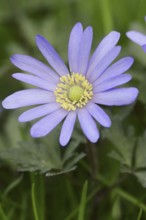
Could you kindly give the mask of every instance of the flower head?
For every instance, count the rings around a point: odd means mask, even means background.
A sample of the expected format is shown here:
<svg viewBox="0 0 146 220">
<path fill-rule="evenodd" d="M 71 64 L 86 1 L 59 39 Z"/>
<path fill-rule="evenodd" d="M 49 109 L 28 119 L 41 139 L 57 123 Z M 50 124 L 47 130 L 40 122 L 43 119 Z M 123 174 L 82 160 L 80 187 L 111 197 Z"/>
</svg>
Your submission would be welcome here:
<svg viewBox="0 0 146 220">
<path fill-rule="evenodd" d="M 36 36 L 36 43 L 39 49 L 48 62 L 50 66 L 46 65 L 37 59 L 24 55 L 13 55 L 11 58 L 11 62 L 19 68 L 28 73 L 16 73 L 12 75 L 16 79 L 33 85 L 39 88 L 26 89 L 16 92 L 5 99 L 2 103 L 4 108 L 9 109 L 14 109 L 20 107 L 38 105 L 21 114 L 18 120 L 21 122 L 27 122 L 38 118 L 42 118 L 33 125 L 30 132 L 31 132 L 32 137 L 41 137 L 46 135 L 50 132 L 63 120 L 60 137 L 60 144 L 64 146 L 68 143 L 71 137 L 76 119 L 77 117 L 84 133 L 91 142 L 96 142 L 99 138 L 99 132 L 96 125 L 96 121 L 105 127 L 111 127 L 111 121 L 109 117 L 99 105 L 118 106 L 131 104 L 136 98 L 138 94 L 138 90 L 134 87 L 126 88 L 116 88 L 119 86 L 131 80 L 131 76 L 123 73 L 129 69 L 133 63 L 133 58 L 129 57 L 122 58 L 114 63 L 112 63 L 119 53 L 120 53 L 121 47 L 116 45 L 119 39 L 120 35 L 119 33 L 114 31 L 108 34 L 100 43 L 91 57 L 89 58 L 92 41 L 92 28 L 88 27 L 83 31 L 81 23 L 77 23 L 73 28 L 70 35 L 68 47 L 68 53 L 69 69 L 48 41 L 43 37 L 39 35 Z"/>
</svg>

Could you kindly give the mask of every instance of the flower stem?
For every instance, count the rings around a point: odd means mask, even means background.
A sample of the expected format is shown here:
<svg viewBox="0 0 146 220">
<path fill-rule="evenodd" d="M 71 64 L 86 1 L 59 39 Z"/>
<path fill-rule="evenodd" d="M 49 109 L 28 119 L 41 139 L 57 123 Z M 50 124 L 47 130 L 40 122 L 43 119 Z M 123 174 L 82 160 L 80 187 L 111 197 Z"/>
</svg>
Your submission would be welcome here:
<svg viewBox="0 0 146 220">
<path fill-rule="evenodd" d="M 89 141 L 87 141 L 87 155 L 89 159 L 91 165 L 92 173 L 92 178 L 95 179 L 96 179 L 96 176 L 98 171 L 98 167 L 97 154 L 97 150 L 95 144 L 94 144 Z"/>
<path fill-rule="evenodd" d="M 32 196 L 32 203 L 34 216 L 35 220 L 39 220 L 38 212 L 37 207 L 37 205 L 36 202 L 37 204 L 36 200 L 35 189 L 35 185 L 36 187 L 35 183 L 32 183 L 32 188 L 31 192 Z"/>
<path fill-rule="evenodd" d="M 32 198 L 32 202 L 33 210 L 35 218 L 35 220 L 44 220 L 45 216 L 45 191 L 44 176 L 41 174 L 31 174 L 31 178 L 32 188 L 31 192 Z"/>
</svg>

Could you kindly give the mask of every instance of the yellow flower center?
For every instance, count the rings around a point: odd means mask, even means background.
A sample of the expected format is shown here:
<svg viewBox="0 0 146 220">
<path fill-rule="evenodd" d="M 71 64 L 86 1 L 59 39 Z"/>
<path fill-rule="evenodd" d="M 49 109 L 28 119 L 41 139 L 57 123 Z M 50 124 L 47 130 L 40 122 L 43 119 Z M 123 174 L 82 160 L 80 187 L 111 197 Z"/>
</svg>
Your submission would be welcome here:
<svg viewBox="0 0 146 220">
<path fill-rule="evenodd" d="M 79 101 L 82 96 L 84 91 L 80 86 L 76 85 L 74 86 L 72 86 L 69 90 L 69 99 L 72 101 Z"/>
<path fill-rule="evenodd" d="M 76 108 L 81 108 L 87 104 L 90 99 L 92 99 L 93 94 L 92 90 L 92 86 L 84 76 L 80 74 L 76 73 L 72 73 L 64 76 L 60 77 L 60 83 L 58 84 L 54 93 L 56 97 L 56 102 L 60 103 L 62 108 L 69 111 L 74 110 L 76 110 Z"/>
</svg>

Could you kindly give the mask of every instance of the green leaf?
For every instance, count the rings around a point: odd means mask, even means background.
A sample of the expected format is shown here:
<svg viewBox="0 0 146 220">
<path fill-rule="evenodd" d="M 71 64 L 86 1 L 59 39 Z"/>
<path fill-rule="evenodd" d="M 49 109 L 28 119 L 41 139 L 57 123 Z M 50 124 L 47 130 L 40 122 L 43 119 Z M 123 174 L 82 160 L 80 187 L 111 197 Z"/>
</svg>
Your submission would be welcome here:
<svg viewBox="0 0 146 220">
<path fill-rule="evenodd" d="M 136 198 L 132 196 L 134 195 L 132 195 L 127 192 L 122 190 L 123 189 L 118 188 L 116 190 L 115 188 L 115 193 L 118 195 L 122 198 L 130 202 L 136 206 L 141 208 L 142 209 L 146 212 L 146 205 Z"/>
<path fill-rule="evenodd" d="M 84 220 L 85 210 L 85 209 L 87 198 L 88 183 L 86 180 L 83 186 L 81 197 L 80 206 L 79 207 L 79 211 L 78 220 Z"/>
<path fill-rule="evenodd" d="M 135 138 L 134 128 L 131 126 L 130 126 L 125 130 L 120 120 L 115 118 L 111 127 L 111 128 L 105 131 L 104 132 L 103 137 L 109 138 L 107 139 L 113 144 L 114 150 L 108 155 L 119 161 L 125 166 L 131 168 L 132 168 L 132 164 L 134 147 L 136 142 L 136 136 Z"/>
<path fill-rule="evenodd" d="M 139 212 L 137 220 L 140 220 L 142 216 L 142 210 L 143 212 L 142 207 Z"/>
<path fill-rule="evenodd" d="M 135 159 L 135 167 L 134 174 L 138 179 L 140 183 L 141 183 L 143 187 L 146 187 L 146 145 L 145 147 L 146 139 L 146 131 L 141 138 L 140 136 L 138 139 L 137 146 L 135 154 L 136 154 Z"/>
<path fill-rule="evenodd" d="M 137 138 L 135 135 L 134 130 L 132 126 L 129 126 L 125 132 L 124 128 L 122 127 L 122 123 L 116 122 L 114 120 L 114 122 L 112 126 L 110 130 L 105 131 L 104 136 L 105 137 L 109 139 L 113 145 L 113 149 L 109 154 L 109 156 L 117 160 L 121 163 L 121 172 L 126 173 L 130 173 L 136 176 L 138 180 L 144 188 L 145 186 L 146 188 L 146 149 L 145 145 L 146 141 L 146 132 L 140 137 Z"/>
<path fill-rule="evenodd" d="M 6 161 L 19 171 L 28 171 L 33 172 L 37 171 L 41 173 L 46 173 L 46 176 L 51 176 L 58 175 L 75 170 L 79 161 L 85 156 L 85 152 L 77 152 L 77 148 L 84 140 L 82 134 L 79 139 L 77 132 L 75 131 L 72 139 L 66 148 L 62 148 L 59 144 L 60 126 L 59 126 L 51 132 L 47 137 L 38 139 L 34 139 L 26 135 L 25 127 L 21 129 L 13 141 L 12 147 L 4 147 L 0 148 L 0 158 Z M 26 141 L 20 141 L 16 143 L 15 139 L 19 139 L 22 137 Z M 8 137 L 10 141 L 6 144 L 11 144 L 11 137 Z M 4 143 L 3 141 L 3 145 L 5 145 Z"/>
<path fill-rule="evenodd" d="M 6 216 L 2 207 L 0 203 L 0 219 L 3 220 L 8 220 L 7 216 Z"/>
<path fill-rule="evenodd" d="M 0 155 L 1 158 L 6 160 L 12 164 L 12 165 L 17 167 L 18 171 L 29 171 L 33 172 L 35 171 L 39 171 L 43 173 L 49 171 L 47 170 L 56 169 L 60 169 L 62 168 L 60 160 L 56 161 L 52 155 L 53 155 L 51 151 L 50 153 L 50 149 L 52 150 L 52 149 L 43 144 L 38 144 L 33 142 L 33 140 L 31 141 L 23 142 L 19 142 L 19 148 L 10 148 L 3 150 L 1 150 Z"/>
<path fill-rule="evenodd" d="M 135 163 L 136 168 L 141 168 L 139 167 L 143 168 L 146 168 L 146 145 L 145 147 L 146 139 L 146 131 L 141 138 L 140 136 L 138 139 L 136 154 L 136 158 Z"/>
</svg>

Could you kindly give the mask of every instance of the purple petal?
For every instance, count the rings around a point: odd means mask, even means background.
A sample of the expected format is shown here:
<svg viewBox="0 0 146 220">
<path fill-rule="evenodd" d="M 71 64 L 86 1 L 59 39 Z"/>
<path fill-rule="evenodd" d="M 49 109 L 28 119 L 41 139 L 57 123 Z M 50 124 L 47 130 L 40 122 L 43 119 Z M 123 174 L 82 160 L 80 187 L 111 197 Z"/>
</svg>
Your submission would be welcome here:
<svg viewBox="0 0 146 220">
<path fill-rule="evenodd" d="M 69 112 L 64 122 L 61 130 L 60 139 L 60 144 L 63 146 L 67 145 L 67 144 L 69 141 L 71 137 L 73 130 L 76 119 L 76 111 L 73 111 Z"/>
<path fill-rule="evenodd" d="M 40 120 L 38 122 L 33 125 L 30 132 L 31 132 L 31 136 L 34 137 L 42 137 L 46 135 L 52 131 L 65 117 L 68 113 L 68 112 L 61 108 L 61 109 L 58 110 L 54 112 Z"/>
<path fill-rule="evenodd" d="M 36 38 L 36 43 L 39 49 L 48 62 L 56 71 L 60 76 L 68 74 L 69 72 L 65 64 L 59 55 L 52 46 L 45 38 L 40 35 L 37 35 Z"/>
<path fill-rule="evenodd" d="M 46 90 L 53 91 L 54 91 L 57 85 L 58 84 L 54 82 L 50 82 L 40 78 L 27 74 L 20 73 L 16 73 L 12 75 L 14 78 L 23 82 L 25 82 L 32 85 L 39 87 Z"/>
<path fill-rule="evenodd" d="M 142 48 L 145 53 L 146 53 L 146 44 L 142 45 Z"/>
<path fill-rule="evenodd" d="M 132 78 L 130 74 L 123 74 L 121 75 L 110 79 L 106 79 L 108 80 L 102 82 L 102 83 L 96 85 L 93 90 L 94 93 L 102 92 L 113 88 L 121 85 L 125 83 L 126 83 L 132 79 L 130 78 Z"/>
<path fill-rule="evenodd" d="M 40 61 L 30 56 L 17 54 L 11 57 L 11 62 L 16 66 L 22 70 L 33 74 L 39 77 L 50 81 L 51 80 L 59 81 L 58 80 L 59 76 L 50 68 L 46 65 Z"/>
<path fill-rule="evenodd" d="M 92 27 L 87 27 L 83 33 L 81 41 L 80 49 L 79 54 L 79 58 L 78 63 L 79 61 L 79 66 L 78 73 L 85 75 L 88 65 L 90 52 L 91 48 L 92 40 L 93 32 Z"/>
<path fill-rule="evenodd" d="M 70 72 L 74 72 L 77 73 L 79 69 L 78 70 L 79 64 L 79 53 L 81 41 L 82 36 L 83 32 L 83 28 L 81 23 L 77 23 L 73 28 L 70 35 L 68 46 L 68 57 L 70 69 Z"/>
<path fill-rule="evenodd" d="M 82 108 L 84 109 L 78 109 L 78 117 L 80 125 L 84 133 L 89 140 L 94 143 L 98 141 L 97 140 L 99 139 L 99 132 L 98 130 L 95 122 L 89 113 L 86 109 L 87 108 Z"/>
<path fill-rule="evenodd" d="M 13 109 L 21 107 L 35 105 L 39 104 L 43 104 L 55 101 L 55 97 L 53 93 L 51 92 L 39 89 L 25 89 L 27 90 L 23 90 L 16 92 L 4 99 L 3 103 L 2 101 L 2 106 L 7 109 Z"/>
<path fill-rule="evenodd" d="M 107 35 L 100 43 L 93 54 L 90 60 L 88 69 L 87 73 L 89 76 L 96 66 L 104 57 L 117 43 L 120 37 L 120 33 L 113 31 Z"/>
<path fill-rule="evenodd" d="M 53 112 L 59 109 L 60 107 L 60 105 L 58 103 L 54 102 L 51 103 L 39 106 L 36 107 L 28 110 L 21 114 L 18 119 L 21 122 L 27 122 L 38 118 L 44 116 Z"/>
<path fill-rule="evenodd" d="M 90 75 L 87 74 L 86 76 L 88 80 L 92 83 L 96 80 L 98 79 L 98 78 L 105 70 L 113 61 L 119 54 L 121 49 L 121 47 L 119 46 L 115 46 L 117 47 L 112 48 L 104 57 L 97 65 L 93 71 L 92 73 L 91 71 Z"/>
<path fill-rule="evenodd" d="M 132 57 L 124 57 L 113 64 L 107 69 L 105 71 L 93 84 L 94 85 L 98 84 L 106 80 L 117 76 L 123 73 L 128 70 L 131 66 L 133 64 L 134 60 Z"/>
<path fill-rule="evenodd" d="M 94 117 L 97 121 L 98 122 L 103 126 L 106 127 L 110 127 L 111 125 L 111 120 L 108 115 L 104 112 L 102 108 L 101 108 L 97 105 L 92 102 L 88 102 L 90 103 L 86 105 L 87 109 L 93 118 Z"/>
<path fill-rule="evenodd" d="M 133 41 L 134 42 L 140 45 L 141 46 L 145 44 L 146 44 L 146 35 L 143 34 L 139 32 L 135 31 L 130 31 L 126 33 L 127 37 Z"/>
<path fill-rule="evenodd" d="M 130 103 L 134 102 L 137 97 L 138 93 L 138 90 L 136 88 L 132 87 L 128 88 L 120 88 L 114 89 L 107 91 L 95 94 L 93 98 L 93 102 L 100 104 L 111 106 L 118 106 L 132 104 Z"/>
</svg>

